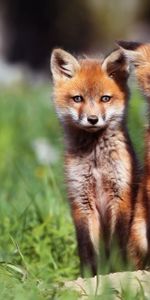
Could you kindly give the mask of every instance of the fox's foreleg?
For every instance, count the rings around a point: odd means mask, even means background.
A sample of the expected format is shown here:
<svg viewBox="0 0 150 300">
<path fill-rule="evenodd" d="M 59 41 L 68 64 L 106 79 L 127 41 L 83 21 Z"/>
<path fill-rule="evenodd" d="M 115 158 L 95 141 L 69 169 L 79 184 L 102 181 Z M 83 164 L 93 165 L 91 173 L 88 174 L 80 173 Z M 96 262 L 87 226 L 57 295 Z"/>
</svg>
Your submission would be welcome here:
<svg viewBox="0 0 150 300">
<path fill-rule="evenodd" d="M 75 201 L 72 204 L 72 214 L 76 230 L 77 239 L 78 245 L 78 251 L 80 259 L 81 273 L 83 276 L 86 271 L 92 273 L 93 276 L 97 274 L 98 270 L 98 264 L 99 248 L 100 230 L 100 226 L 99 217 L 97 212 L 96 209 L 83 209 L 80 204 Z"/>
</svg>

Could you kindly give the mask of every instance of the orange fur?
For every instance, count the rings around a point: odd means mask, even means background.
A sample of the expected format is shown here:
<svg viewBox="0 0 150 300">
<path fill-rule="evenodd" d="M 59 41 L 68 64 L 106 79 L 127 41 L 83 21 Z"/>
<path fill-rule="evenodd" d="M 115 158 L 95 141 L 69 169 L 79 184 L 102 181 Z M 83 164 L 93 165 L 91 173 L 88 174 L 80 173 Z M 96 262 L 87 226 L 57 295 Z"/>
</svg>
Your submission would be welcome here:
<svg viewBox="0 0 150 300">
<path fill-rule="evenodd" d="M 107 254 L 111 251 L 112 240 L 116 238 L 121 249 L 122 254 L 124 259 L 126 256 L 126 247 L 128 240 L 129 229 L 134 207 L 137 178 L 136 177 L 136 162 L 134 154 L 126 128 L 126 114 L 128 103 L 128 89 L 127 85 L 128 69 L 128 65 L 120 51 L 115 51 L 102 61 L 93 59 L 76 59 L 68 53 L 60 49 L 56 49 L 52 54 L 51 63 L 51 67 L 54 83 L 54 101 L 57 113 L 63 127 L 65 136 L 65 164 L 68 193 L 72 214 L 76 229 L 81 265 L 90 267 L 94 275 L 97 271 L 99 255 L 99 242 L 104 241 Z M 97 118 L 96 124 L 88 120 L 93 116 Z"/>
</svg>

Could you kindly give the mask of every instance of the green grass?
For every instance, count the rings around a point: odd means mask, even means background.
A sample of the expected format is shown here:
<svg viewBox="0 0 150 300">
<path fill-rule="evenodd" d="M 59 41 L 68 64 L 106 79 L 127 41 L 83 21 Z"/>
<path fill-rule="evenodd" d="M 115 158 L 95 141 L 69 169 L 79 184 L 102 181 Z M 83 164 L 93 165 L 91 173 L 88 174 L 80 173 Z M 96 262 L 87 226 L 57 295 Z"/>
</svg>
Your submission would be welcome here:
<svg viewBox="0 0 150 300">
<path fill-rule="evenodd" d="M 45 86 L 33 88 L 28 86 L 21 86 L 7 89 L 1 87 L 0 94 L 0 195 L 0 299 L 17 300 L 71 299 L 77 299 L 73 293 L 69 294 L 65 291 L 59 291 L 58 287 L 66 279 L 70 280 L 79 277 L 79 260 L 77 255 L 75 233 L 66 197 L 64 182 L 63 167 L 63 142 L 62 135 L 52 104 L 50 86 Z M 143 140 L 142 133 L 144 113 L 143 103 L 140 99 L 140 95 L 135 92 L 131 104 L 129 115 L 129 127 L 133 141 L 140 156 L 143 150 Z M 58 161 L 47 166 L 40 163 L 32 146 L 34 141 L 39 138 L 46 138 L 58 151 Z"/>
</svg>

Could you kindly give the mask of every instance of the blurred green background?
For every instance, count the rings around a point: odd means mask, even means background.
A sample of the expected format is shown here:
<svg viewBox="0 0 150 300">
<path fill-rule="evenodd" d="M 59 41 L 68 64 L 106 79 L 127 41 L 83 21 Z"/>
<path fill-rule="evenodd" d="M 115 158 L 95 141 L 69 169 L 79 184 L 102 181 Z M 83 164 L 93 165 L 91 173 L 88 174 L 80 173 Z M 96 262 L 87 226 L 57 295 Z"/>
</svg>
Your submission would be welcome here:
<svg viewBox="0 0 150 300">
<path fill-rule="evenodd" d="M 74 295 L 60 293 L 58 286 L 66 279 L 72 279 L 79 276 L 79 260 L 77 254 L 75 234 L 65 191 L 63 164 L 63 136 L 56 117 L 52 102 L 52 89 L 50 80 L 49 63 L 50 50 L 55 46 L 59 46 L 74 52 L 98 53 L 102 50 L 107 53 L 114 47 L 113 41 L 117 39 L 142 39 L 147 38 L 149 31 L 149 25 L 150 5 L 148 1 L 116 1 L 59 1 L 18 1 L 1 1 L 0 6 L 0 137 L 0 264 L 0 299 L 32 300 L 55 299 L 77 299 Z M 129 131 L 140 160 L 142 161 L 144 143 L 143 132 L 145 121 L 145 104 L 133 81 L 131 86 L 132 92 L 128 120 Z"/>
</svg>

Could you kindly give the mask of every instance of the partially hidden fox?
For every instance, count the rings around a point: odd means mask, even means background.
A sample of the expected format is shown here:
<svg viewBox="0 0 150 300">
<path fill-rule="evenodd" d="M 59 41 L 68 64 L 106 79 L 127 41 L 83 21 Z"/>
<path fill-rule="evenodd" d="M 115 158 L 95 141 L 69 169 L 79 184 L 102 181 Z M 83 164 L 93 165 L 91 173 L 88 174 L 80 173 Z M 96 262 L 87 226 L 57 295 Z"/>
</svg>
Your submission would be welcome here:
<svg viewBox="0 0 150 300">
<path fill-rule="evenodd" d="M 135 155 L 128 133 L 126 125 L 126 118 L 128 107 L 129 92 L 127 84 L 129 69 L 128 63 L 121 50 L 114 51 L 104 59 L 78 58 L 61 49 L 54 49 L 51 58 L 51 69 L 54 85 L 54 102 L 56 110 L 64 131 L 65 151 L 65 165 L 68 195 L 76 231 L 82 273 L 83 275 L 85 267 L 89 268 L 94 276 L 97 272 L 99 257 L 99 246 L 103 240 L 107 257 L 111 251 L 111 245 L 114 238 L 117 240 L 123 259 L 126 259 L 127 253 L 127 247 L 129 236 L 129 230 L 133 214 L 138 186 L 138 175 L 137 161 Z"/>
<path fill-rule="evenodd" d="M 150 44 L 146 43 L 145 44 L 141 43 L 133 42 L 119 41 L 118 43 L 122 50 L 122 52 L 134 67 L 135 74 L 137 78 L 139 85 L 147 100 L 148 109 L 148 113 L 147 115 L 148 119 L 148 123 L 145 134 L 145 148 L 144 171 L 141 180 L 140 186 L 137 198 L 134 215 L 132 223 L 130 236 L 129 243 L 128 247 L 137 269 L 142 269 L 150 266 Z"/>
</svg>

